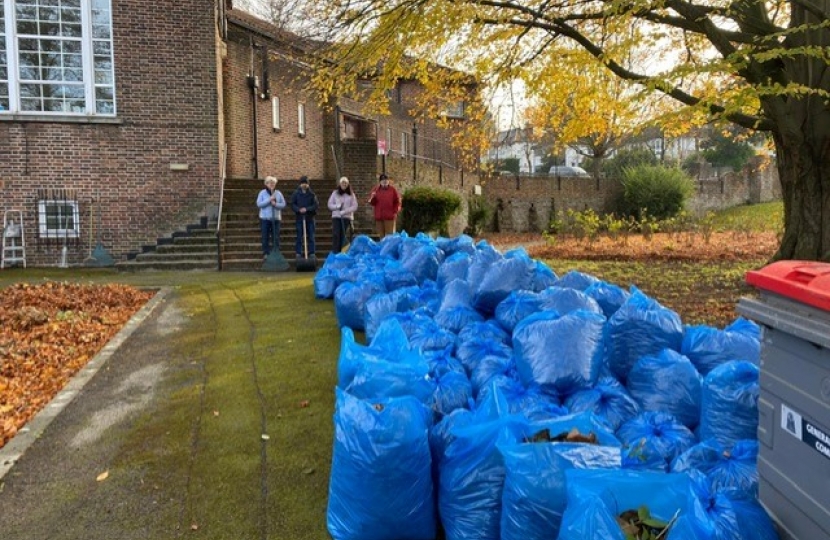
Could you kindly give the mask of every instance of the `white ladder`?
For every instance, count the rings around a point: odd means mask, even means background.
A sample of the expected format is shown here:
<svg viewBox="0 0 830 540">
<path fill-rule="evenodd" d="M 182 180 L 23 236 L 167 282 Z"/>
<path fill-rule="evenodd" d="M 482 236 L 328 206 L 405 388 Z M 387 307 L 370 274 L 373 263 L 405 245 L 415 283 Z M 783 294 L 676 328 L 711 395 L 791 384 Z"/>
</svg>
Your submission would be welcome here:
<svg viewBox="0 0 830 540">
<path fill-rule="evenodd" d="M 4 268 L 15 263 L 22 263 L 24 269 L 26 267 L 25 244 L 25 239 L 23 223 L 22 211 L 18 210 L 8 210 L 4 212 L 2 236 L 2 259 L 0 262 L 0 269 Z"/>
</svg>

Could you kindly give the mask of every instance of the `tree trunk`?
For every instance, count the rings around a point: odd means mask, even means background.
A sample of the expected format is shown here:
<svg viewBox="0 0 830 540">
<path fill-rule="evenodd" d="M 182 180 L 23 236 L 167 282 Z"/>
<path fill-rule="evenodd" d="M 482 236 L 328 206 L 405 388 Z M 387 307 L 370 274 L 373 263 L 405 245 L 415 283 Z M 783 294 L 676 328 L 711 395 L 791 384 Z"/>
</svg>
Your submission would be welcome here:
<svg viewBox="0 0 830 540">
<path fill-rule="evenodd" d="M 784 206 L 784 233 L 778 251 L 772 259 L 817 260 L 830 261 L 830 112 L 812 117 L 806 116 L 800 126 L 802 133 L 785 135 L 773 133 L 777 154 L 778 170 Z"/>
<path fill-rule="evenodd" d="M 784 233 L 780 247 L 773 259 L 830 260 L 830 107 L 822 94 L 790 95 L 770 96 L 761 99 L 762 106 L 776 126 L 772 134 L 775 142 L 784 207 Z M 830 75 L 824 60 L 809 54 L 782 57 L 775 62 L 785 80 L 807 87 L 826 91 L 830 90 Z M 791 28 L 804 28 L 785 37 L 785 46 L 794 49 L 805 47 L 809 48 L 830 46 L 830 32 L 821 20 L 797 2 L 792 2 Z M 821 0 L 816 3 L 825 10 L 830 6 L 830 0 Z"/>
</svg>

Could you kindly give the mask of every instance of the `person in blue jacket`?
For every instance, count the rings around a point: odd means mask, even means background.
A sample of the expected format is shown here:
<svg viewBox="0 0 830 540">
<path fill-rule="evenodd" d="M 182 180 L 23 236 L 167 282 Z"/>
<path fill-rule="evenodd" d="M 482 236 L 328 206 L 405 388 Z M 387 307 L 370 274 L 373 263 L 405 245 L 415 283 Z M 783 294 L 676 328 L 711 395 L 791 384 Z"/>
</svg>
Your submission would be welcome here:
<svg viewBox="0 0 830 540">
<path fill-rule="evenodd" d="M 296 216 L 296 224 L 297 236 L 295 250 L 298 259 L 304 257 L 304 247 L 303 243 L 304 225 L 305 223 L 305 231 L 308 247 L 308 258 L 315 257 L 315 216 L 319 207 L 319 203 L 316 194 L 310 189 L 307 176 L 302 176 L 298 187 L 291 196 L 290 201 L 291 206 Z"/>
<path fill-rule="evenodd" d="M 261 243 L 263 258 L 267 258 L 272 249 L 271 242 L 273 238 L 273 249 L 279 250 L 279 237 L 282 213 L 281 211 L 286 207 L 286 202 L 283 195 L 276 187 L 278 182 L 276 178 L 272 176 L 267 176 L 264 180 L 265 188 L 260 191 L 257 198 L 257 206 L 259 209 L 259 217 L 261 229 Z"/>
</svg>

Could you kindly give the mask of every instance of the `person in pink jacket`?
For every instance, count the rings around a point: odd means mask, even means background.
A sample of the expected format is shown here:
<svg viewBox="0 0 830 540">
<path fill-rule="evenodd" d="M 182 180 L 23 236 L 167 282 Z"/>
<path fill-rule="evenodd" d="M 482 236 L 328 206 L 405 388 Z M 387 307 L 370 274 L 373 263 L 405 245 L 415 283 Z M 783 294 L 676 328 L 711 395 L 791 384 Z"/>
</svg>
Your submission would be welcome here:
<svg viewBox="0 0 830 540">
<path fill-rule="evenodd" d="M 379 184 L 374 187 L 370 193 L 369 202 L 374 208 L 374 216 L 377 234 L 380 240 L 387 235 L 396 233 L 396 218 L 401 209 L 401 198 L 397 190 L 390 184 L 389 177 L 384 173 L 379 176 Z"/>
<path fill-rule="evenodd" d="M 348 178 L 344 176 L 339 179 L 338 188 L 333 191 L 329 198 L 327 206 L 332 213 L 332 253 L 340 253 L 343 247 L 350 242 L 353 229 L 352 225 L 354 214 L 358 207 L 358 201 L 351 188 Z"/>
</svg>

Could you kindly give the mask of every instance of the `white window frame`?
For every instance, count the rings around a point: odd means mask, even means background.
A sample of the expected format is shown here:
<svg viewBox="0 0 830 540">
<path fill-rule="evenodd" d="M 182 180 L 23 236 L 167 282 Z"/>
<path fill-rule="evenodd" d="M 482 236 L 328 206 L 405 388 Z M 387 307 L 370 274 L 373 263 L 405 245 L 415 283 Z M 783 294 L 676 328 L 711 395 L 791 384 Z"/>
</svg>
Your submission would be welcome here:
<svg viewBox="0 0 830 540">
<path fill-rule="evenodd" d="M 0 67 L 5 67 L 5 77 L 0 79 L 0 114 L 64 116 L 95 116 L 114 117 L 117 111 L 113 43 L 111 0 L 55 0 L 52 5 L 41 5 L 35 0 L 0 0 L 3 10 L 3 18 L 0 22 L 0 39 L 5 41 L 5 58 L 0 58 Z M 25 34 L 26 20 L 51 26 L 56 35 L 39 30 L 35 33 Z M 45 19 L 41 14 L 43 10 L 52 12 L 57 19 Z M 20 66 L 24 57 L 33 62 L 30 67 Z M 80 21 L 62 18 L 71 13 L 80 17 Z M 26 15 L 35 13 L 34 18 L 26 19 Z"/>
<path fill-rule="evenodd" d="M 401 135 L 401 155 L 405 157 L 409 155 L 408 142 L 408 133 L 402 130 Z"/>
<path fill-rule="evenodd" d="M 79 205 L 76 200 L 66 200 L 46 199 L 38 201 L 38 213 L 39 235 L 42 238 L 78 238 L 80 234 Z M 63 217 L 63 213 L 59 211 L 57 217 L 58 223 L 58 227 L 49 227 L 49 217 L 47 212 L 49 206 L 66 207 L 71 207 L 72 216 L 66 218 L 62 228 L 60 222 Z M 67 229 L 68 219 L 72 219 L 72 227 Z"/>
<path fill-rule="evenodd" d="M 300 102 L 298 105 L 298 135 L 305 138 L 306 132 L 305 104 L 305 103 Z"/>
<path fill-rule="evenodd" d="M 446 104 L 444 109 L 440 115 L 450 118 L 457 119 L 465 119 L 466 104 L 464 100 L 459 100 L 454 102 Z"/>
<path fill-rule="evenodd" d="M 278 131 L 281 130 L 280 97 L 272 97 L 272 126 L 274 131 Z"/>
</svg>

